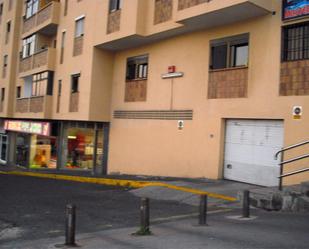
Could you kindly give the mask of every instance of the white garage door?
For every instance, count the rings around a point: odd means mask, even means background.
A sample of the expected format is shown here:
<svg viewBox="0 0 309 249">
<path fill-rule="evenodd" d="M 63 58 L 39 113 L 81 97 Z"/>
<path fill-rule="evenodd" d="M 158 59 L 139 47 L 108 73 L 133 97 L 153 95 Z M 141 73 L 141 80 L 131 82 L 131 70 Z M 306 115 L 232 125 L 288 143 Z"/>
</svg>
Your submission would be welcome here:
<svg viewBox="0 0 309 249">
<path fill-rule="evenodd" d="M 226 120 L 225 152 L 224 157 L 224 178 L 232 180 L 265 186 L 278 186 L 278 177 L 280 172 L 279 161 L 274 159 L 275 153 L 283 147 L 283 122 L 275 120 Z"/>
</svg>

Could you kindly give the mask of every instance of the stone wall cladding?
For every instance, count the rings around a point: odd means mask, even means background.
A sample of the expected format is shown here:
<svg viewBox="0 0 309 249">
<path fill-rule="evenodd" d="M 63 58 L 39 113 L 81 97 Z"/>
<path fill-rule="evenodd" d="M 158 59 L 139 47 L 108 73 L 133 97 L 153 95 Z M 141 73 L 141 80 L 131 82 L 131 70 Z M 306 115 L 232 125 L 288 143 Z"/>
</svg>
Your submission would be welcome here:
<svg viewBox="0 0 309 249">
<path fill-rule="evenodd" d="M 302 60 L 300 61 L 295 61 L 285 62 L 281 63 L 280 80 L 280 84 L 279 95 L 282 96 L 294 96 L 309 95 L 309 60 Z"/>
<path fill-rule="evenodd" d="M 36 17 L 35 15 L 31 17 L 25 20 L 24 19 L 23 26 L 23 33 L 25 33 L 29 31 L 34 27 L 35 27 L 36 23 Z"/>
<path fill-rule="evenodd" d="M 78 112 L 79 98 L 79 94 L 77 91 L 76 93 L 72 93 L 70 97 L 69 112 Z"/>
<path fill-rule="evenodd" d="M 48 55 L 48 50 L 45 50 L 41 51 L 33 55 L 33 69 L 36 68 L 47 65 Z"/>
<path fill-rule="evenodd" d="M 247 97 L 248 73 L 248 68 L 230 68 L 232 69 L 215 70 L 209 72 L 208 95 L 208 99 L 229 98 L 242 98 Z"/>
<path fill-rule="evenodd" d="M 125 102 L 129 102 L 146 101 L 147 87 L 147 80 L 137 80 L 133 81 L 127 81 L 125 84 Z"/>
<path fill-rule="evenodd" d="M 108 17 L 107 28 L 107 34 L 109 34 L 120 30 L 120 24 L 121 14 L 121 10 L 119 10 L 109 13 Z"/>
<path fill-rule="evenodd" d="M 73 56 L 77 56 L 81 54 L 82 54 L 83 48 L 83 43 L 84 37 L 82 36 L 78 36 L 80 37 L 75 37 L 74 41 L 73 52 Z"/>
<path fill-rule="evenodd" d="M 16 104 L 15 111 L 19 113 L 27 113 L 29 110 L 29 103 L 30 99 L 28 98 L 24 98 L 22 99 L 18 99 L 16 100 Z"/>
<path fill-rule="evenodd" d="M 155 3 L 154 23 L 155 24 L 157 24 L 165 22 L 171 20 L 173 11 L 173 0 L 156 0 Z"/>
<path fill-rule="evenodd" d="M 212 1 L 213 0 L 179 0 L 178 3 L 178 10 L 181 10 L 204 3 Z"/>
<path fill-rule="evenodd" d="M 25 72 L 32 69 L 32 58 L 33 60 L 32 56 L 22 59 L 20 59 L 19 70 L 19 72 Z"/>
<path fill-rule="evenodd" d="M 36 113 L 43 112 L 44 108 L 44 96 L 40 96 L 38 97 L 34 97 L 30 98 L 30 105 L 29 112 Z"/>
<path fill-rule="evenodd" d="M 47 20 L 51 18 L 52 14 L 52 9 L 53 5 L 51 4 L 50 4 L 38 12 L 37 17 L 37 21 L 36 25 L 40 25 L 41 24 Z"/>
</svg>

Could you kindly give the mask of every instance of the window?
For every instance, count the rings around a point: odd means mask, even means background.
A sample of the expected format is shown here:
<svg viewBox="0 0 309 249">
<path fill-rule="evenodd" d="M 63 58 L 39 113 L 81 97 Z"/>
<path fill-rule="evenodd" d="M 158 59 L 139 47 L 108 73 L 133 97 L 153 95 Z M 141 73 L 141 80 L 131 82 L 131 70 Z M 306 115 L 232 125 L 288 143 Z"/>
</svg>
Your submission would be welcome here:
<svg viewBox="0 0 309 249">
<path fill-rule="evenodd" d="M 121 9 L 122 4 L 122 0 L 110 0 L 109 5 L 109 12 L 113 12 Z"/>
<path fill-rule="evenodd" d="M 211 58 L 210 69 L 222 69 L 226 68 L 243 66 L 247 66 L 248 62 L 249 42 L 249 37 L 248 33 L 243 35 L 235 36 L 211 41 Z"/>
<path fill-rule="evenodd" d="M 32 77 L 32 83 L 31 96 L 39 96 L 52 95 L 53 81 L 53 72 L 49 71 L 46 71 L 38 74 L 34 74 Z"/>
<path fill-rule="evenodd" d="M 1 101 L 2 103 L 5 99 L 5 88 L 1 88 Z"/>
<path fill-rule="evenodd" d="M 16 89 L 16 98 L 21 98 L 21 86 L 18 86 Z"/>
<path fill-rule="evenodd" d="M 4 55 L 3 60 L 3 68 L 2 77 L 5 78 L 6 76 L 6 72 L 8 64 L 8 55 Z"/>
<path fill-rule="evenodd" d="M 27 0 L 26 3 L 26 11 L 25 15 L 26 19 L 27 19 L 36 14 L 38 10 L 38 8 L 39 0 Z"/>
<path fill-rule="evenodd" d="M 60 64 L 62 64 L 64 60 L 64 50 L 65 42 L 66 32 L 64 32 L 66 31 L 62 32 L 61 43 L 60 60 Z"/>
<path fill-rule="evenodd" d="M 6 34 L 5 43 L 7 44 L 9 40 L 9 37 L 11 29 L 11 21 L 9 21 L 8 23 L 7 21 Z"/>
<path fill-rule="evenodd" d="M 58 83 L 58 96 L 61 96 L 62 88 L 62 80 L 59 80 Z"/>
<path fill-rule="evenodd" d="M 8 10 L 10 11 L 12 9 L 13 5 L 13 0 L 9 0 Z"/>
<path fill-rule="evenodd" d="M 68 11 L 68 0 L 65 0 L 64 5 L 64 16 L 66 16 Z"/>
<path fill-rule="evenodd" d="M 304 23 L 283 27 L 283 46 L 282 60 L 285 61 L 291 61 L 296 60 L 309 59 L 309 22 L 305 22 L 307 23 Z"/>
<path fill-rule="evenodd" d="M 0 18 L 2 16 L 3 12 L 3 3 L 1 3 L 0 6 Z"/>
<path fill-rule="evenodd" d="M 127 59 L 127 63 L 126 80 L 130 80 L 147 79 L 148 71 L 148 55 L 141 55 L 143 56 L 132 57 Z"/>
<path fill-rule="evenodd" d="M 36 35 L 33 35 L 27 38 L 23 39 L 22 46 L 22 58 L 25 58 L 30 56 L 34 54 L 35 50 Z"/>
<path fill-rule="evenodd" d="M 75 37 L 80 37 L 84 35 L 84 20 L 85 18 L 83 17 L 78 19 L 75 22 Z"/>
<path fill-rule="evenodd" d="M 80 90 L 78 89 L 79 87 L 79 82 L 80 74 L 75 74 L 71 76 L 71 93 L 76 93 Z"/>
</svg>

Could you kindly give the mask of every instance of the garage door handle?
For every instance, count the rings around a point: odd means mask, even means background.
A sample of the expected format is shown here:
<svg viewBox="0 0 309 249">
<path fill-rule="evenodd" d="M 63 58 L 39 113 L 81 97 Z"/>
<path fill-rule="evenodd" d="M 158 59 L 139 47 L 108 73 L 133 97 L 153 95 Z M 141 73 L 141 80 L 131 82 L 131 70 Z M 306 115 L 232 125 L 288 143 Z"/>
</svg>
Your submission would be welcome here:
<svg viewBox="0 0 309 249">
<path fill-rule="evenodd" d="M 225 166 L 229 169 L 232 169 L 232 165 L 231 164 L 227 164 L 227 166 Z"/>
</svg>

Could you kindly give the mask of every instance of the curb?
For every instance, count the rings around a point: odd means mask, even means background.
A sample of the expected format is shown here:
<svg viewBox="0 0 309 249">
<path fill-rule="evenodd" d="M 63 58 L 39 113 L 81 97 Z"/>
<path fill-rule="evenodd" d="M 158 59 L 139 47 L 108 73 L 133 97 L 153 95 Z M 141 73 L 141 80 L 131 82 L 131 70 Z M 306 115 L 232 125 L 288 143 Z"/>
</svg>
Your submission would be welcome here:
<svg viewBox="0 0 309 249">
<path fill-rule="evenodd" d="M 72 181 L 86 183 L 90 183 L 104 185 L 116 186 L 136 188 L 151 187 L 149 186 L 156 187 L 163 187 L 176 190 L 190 193 L 198 195 L 207 195 L 212 198 L 216 199 L 220 199 L 232 202 L 237 201 L 237 198 L 232 197 L 220 194 L 214 193 L 209 192 L 196 189 L 185 187 L 176 186 L 171 184 L 161 182 L 143 181 L 139 181 L 118 179 L 96 178 L 91 177 L 75 176 L 64 175 L 52 174 L 41 173 L 27 172 L 22 172 L 14 171 L 8 172 L 0 171 L 0 174 L 4 175 L 8 175 L 25 176 L 43 178 L 61 180 Z"/>
</svg>

